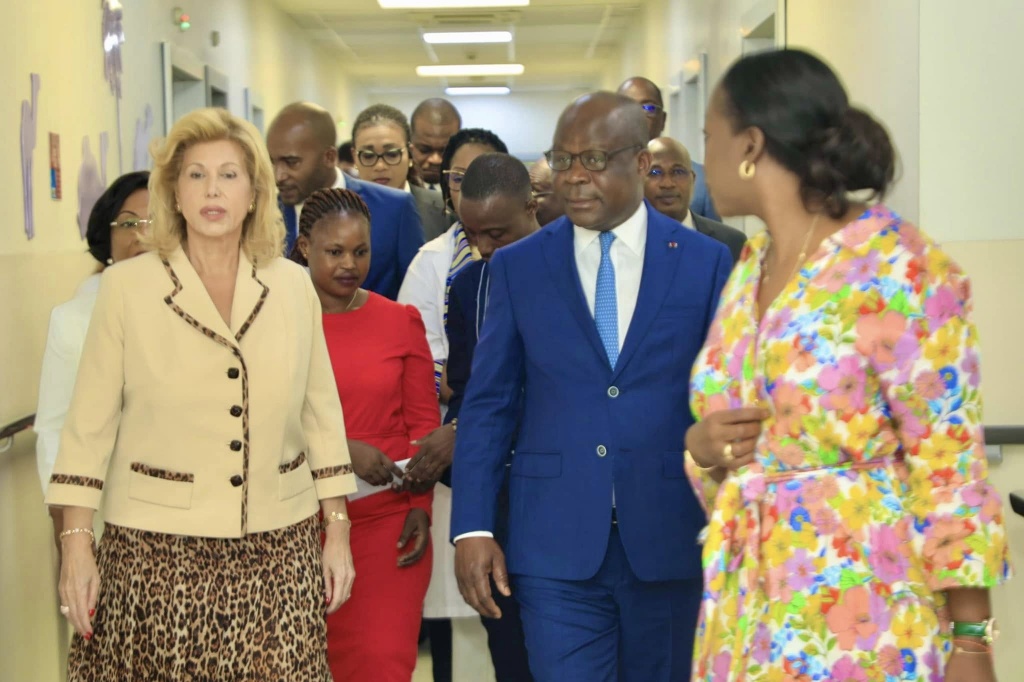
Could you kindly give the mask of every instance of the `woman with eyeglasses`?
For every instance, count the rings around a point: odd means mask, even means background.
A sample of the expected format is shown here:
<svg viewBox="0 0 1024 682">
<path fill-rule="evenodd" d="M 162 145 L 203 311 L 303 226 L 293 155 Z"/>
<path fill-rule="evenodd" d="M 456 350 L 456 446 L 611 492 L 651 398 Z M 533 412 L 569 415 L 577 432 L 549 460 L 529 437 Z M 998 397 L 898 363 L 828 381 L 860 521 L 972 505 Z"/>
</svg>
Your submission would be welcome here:
<svg viewBox="0 0 1024 682">
<path fill-rule="evenodd" d="M 446 214 L 442 196 L 438 193 L 423 186 L 411 157 L 410 144 L 411 133 L 408 121 L 402 112 L 386 104 L 375 104 L 360 112 L 353 126 L 352 138 L 355 151 L 355 166 L 360 178 L 412 194 L 416 202 L 423 226 L 426 241 L 436 238 L 446 231 L 452 222 Z"/>
<path fill-rule="evenodd" d="M 451 462 L 456 425 L 446 424 L 419 441 L 420 449 L 409 463 L 407 480 L 420 479 L 418 486 L 424 488 L 434 487 L 433 536 L 435 551 L 433 575 L 424 606 L 434 665 L 434 679 L 438 682 L 452 679 L 451 633 L 450 618 L 476 617 L 477 613 L 465 603 L 458 590 L 454 575 L 454 552 L 449 535 L 451 492 L 447 473 L 441 478 L 422 479 L 419 472 L 436 469 L 446 473 Z M 442 406 L 442 417 L 451 393 L 444 380 L 443 369 L 448 356 L 448 342 L 445 328 L 450 284 L 460 270 L 472 260 L 471 246 L 459 221 L 444 233 L 424 245 L 410 265 L 398 297 L 398 302 L 415 306 L 421 312 L 434 362 L 436 386 Z M 466 169 L 477 156 L 487 152 L 508 153 L 506 145 L 492 131 L 476 128 L 460 130 L 451 137 L 442 157 L 441 170 L 441 187 L 446 207 L 457 219 L 461 184 Z"/>
<path fill-rule="evenodd" d="M 140 233 L 148 229 L 149 171 L 138 171 L 122 175 L 99 197 L 90 214 L 86 235 L 88 251 L 98 264 L 96 271 L 79 285 L 72 299 L 54 308 L 51 314 L 47 341 L 43 359 L 38 404 L 35 421 L 37 465 L 44 494 L 54 467 L 60 442 L 60 434 L 70 402 L 85 336 L 96 300 L 102 271 L 109 265 L 137 256 L 145 251 L 139 239 Z M 62 512 L 60 508 L 50 507 L 56 543 L 56 537 L 62 529 Z"/>
</svg>

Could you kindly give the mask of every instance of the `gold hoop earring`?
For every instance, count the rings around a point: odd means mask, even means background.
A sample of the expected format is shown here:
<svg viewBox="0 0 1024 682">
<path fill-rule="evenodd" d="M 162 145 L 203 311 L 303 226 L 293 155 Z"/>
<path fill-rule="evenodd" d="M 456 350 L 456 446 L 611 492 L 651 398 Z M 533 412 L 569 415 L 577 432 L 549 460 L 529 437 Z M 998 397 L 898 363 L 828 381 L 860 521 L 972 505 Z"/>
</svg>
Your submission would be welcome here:
<svg viewBox="0 0 1024 682">
<path fill-rule="evenodd" d="M 740 177 L 746 180 L 750 180 L 755 176 L 756 170 L 756 165 L 752 162 L 748 160 L 741 161 L 739 168 L 739 173 Z"/>
<path fill-rule="evenodd" d="M 180 213 L 181 211 L 180 206 L 176 201 L 175 206 L 175 212 Z"/>
<path fill-rule="evenodd" d="M 255 208 L 255 202 L 251 203 L 248 211 L 250 214 L 254 212 Z"/>
</svg>

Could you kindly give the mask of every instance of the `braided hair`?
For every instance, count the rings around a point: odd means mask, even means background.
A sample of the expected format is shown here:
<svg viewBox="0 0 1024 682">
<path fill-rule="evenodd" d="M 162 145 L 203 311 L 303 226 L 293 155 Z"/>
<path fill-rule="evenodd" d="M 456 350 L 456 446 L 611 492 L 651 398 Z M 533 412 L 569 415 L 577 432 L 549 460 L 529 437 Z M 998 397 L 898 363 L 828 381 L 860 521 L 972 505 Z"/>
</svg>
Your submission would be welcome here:
<svg viewBox="0 0 1024 682">
<path fill-rule="evenodd" d="M 361 197 L 353 191 L 339 188 L 328 188 L 314 191 L 303 204 L 299 225 L 299 234 L 310 240 L 313 227 L 323 218 L 329 215 L 339 215 L 362 216 L 369 227 L 371 220 L 370 211 Z M 290 255 L 290 259 L 304 266 L 308 266 L 308 262 L 299 250 L 297 240 Z"/>
<path fill-rule="evenodd" d="M 466 128 L 458 131 L 449 139 L 442 157 L 441 168 L 442 181 L 440 185 L 445 207 L 450 211 L 455 211 L 451 201 L 451 196 L 447 181 L 444 177 L 445 171 L 451 170 L 452 161 L 454 156 L 460 148 L 468 144 L 474 144 L 489 147 L 490 151 L 508 154 L 508 149 L 504 142 L 492 131 L 480 128 Z"/>
</svg>

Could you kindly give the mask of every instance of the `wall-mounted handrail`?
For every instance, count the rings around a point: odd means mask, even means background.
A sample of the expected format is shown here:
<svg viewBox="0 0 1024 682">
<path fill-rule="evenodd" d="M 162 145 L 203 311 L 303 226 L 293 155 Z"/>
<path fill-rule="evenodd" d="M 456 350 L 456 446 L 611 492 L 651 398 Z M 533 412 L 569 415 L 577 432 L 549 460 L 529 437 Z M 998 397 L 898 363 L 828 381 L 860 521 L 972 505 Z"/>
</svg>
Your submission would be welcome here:
<svg viewBox="0 0 1024 682">
<path fill-rule="evenodd" d="M 984 426 L 985 443 L 989 445 L 1024 445 L 1024 426 L 1020 425 L 1014 426 L 1009 426 L 1002 425 L 998 426 Z"/>
<path fill-rule="evenodd" d="M 0 452 L 4 452 L 10 449 L 13 443 L 14 435 L 30 428 L 34 425 L 35 414 L 33 414 L 15 421 L 7 425 L 0 429 Z"/>
</svg>

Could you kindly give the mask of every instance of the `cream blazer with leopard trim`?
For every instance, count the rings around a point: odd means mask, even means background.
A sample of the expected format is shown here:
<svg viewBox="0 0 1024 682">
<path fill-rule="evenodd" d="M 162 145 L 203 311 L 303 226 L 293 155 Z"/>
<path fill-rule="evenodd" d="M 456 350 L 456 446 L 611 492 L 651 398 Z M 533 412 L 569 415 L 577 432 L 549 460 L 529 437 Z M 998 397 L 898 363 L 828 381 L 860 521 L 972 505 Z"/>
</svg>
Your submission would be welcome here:
<svg viewBox="0 0 1024 682">
<path fill-rule="evenodd" d="M 321 306 L 307 274 L 297 265 L 280 257 L 257 269 L 241 251 L 229 325 L 225 323 L 181 248 L 165 260 L 150 252 L 105 270 L 86 340 L 54 471 L 46 493 L 46 504 L 98 508 L 103 497 L 105 522 L 154 532 L 213 537 L 234 537 L 286 527 L 317 513 L 320 499 L 344 495 L 355 491 L 340 402 L 322 328 Z"/>
</svg>

